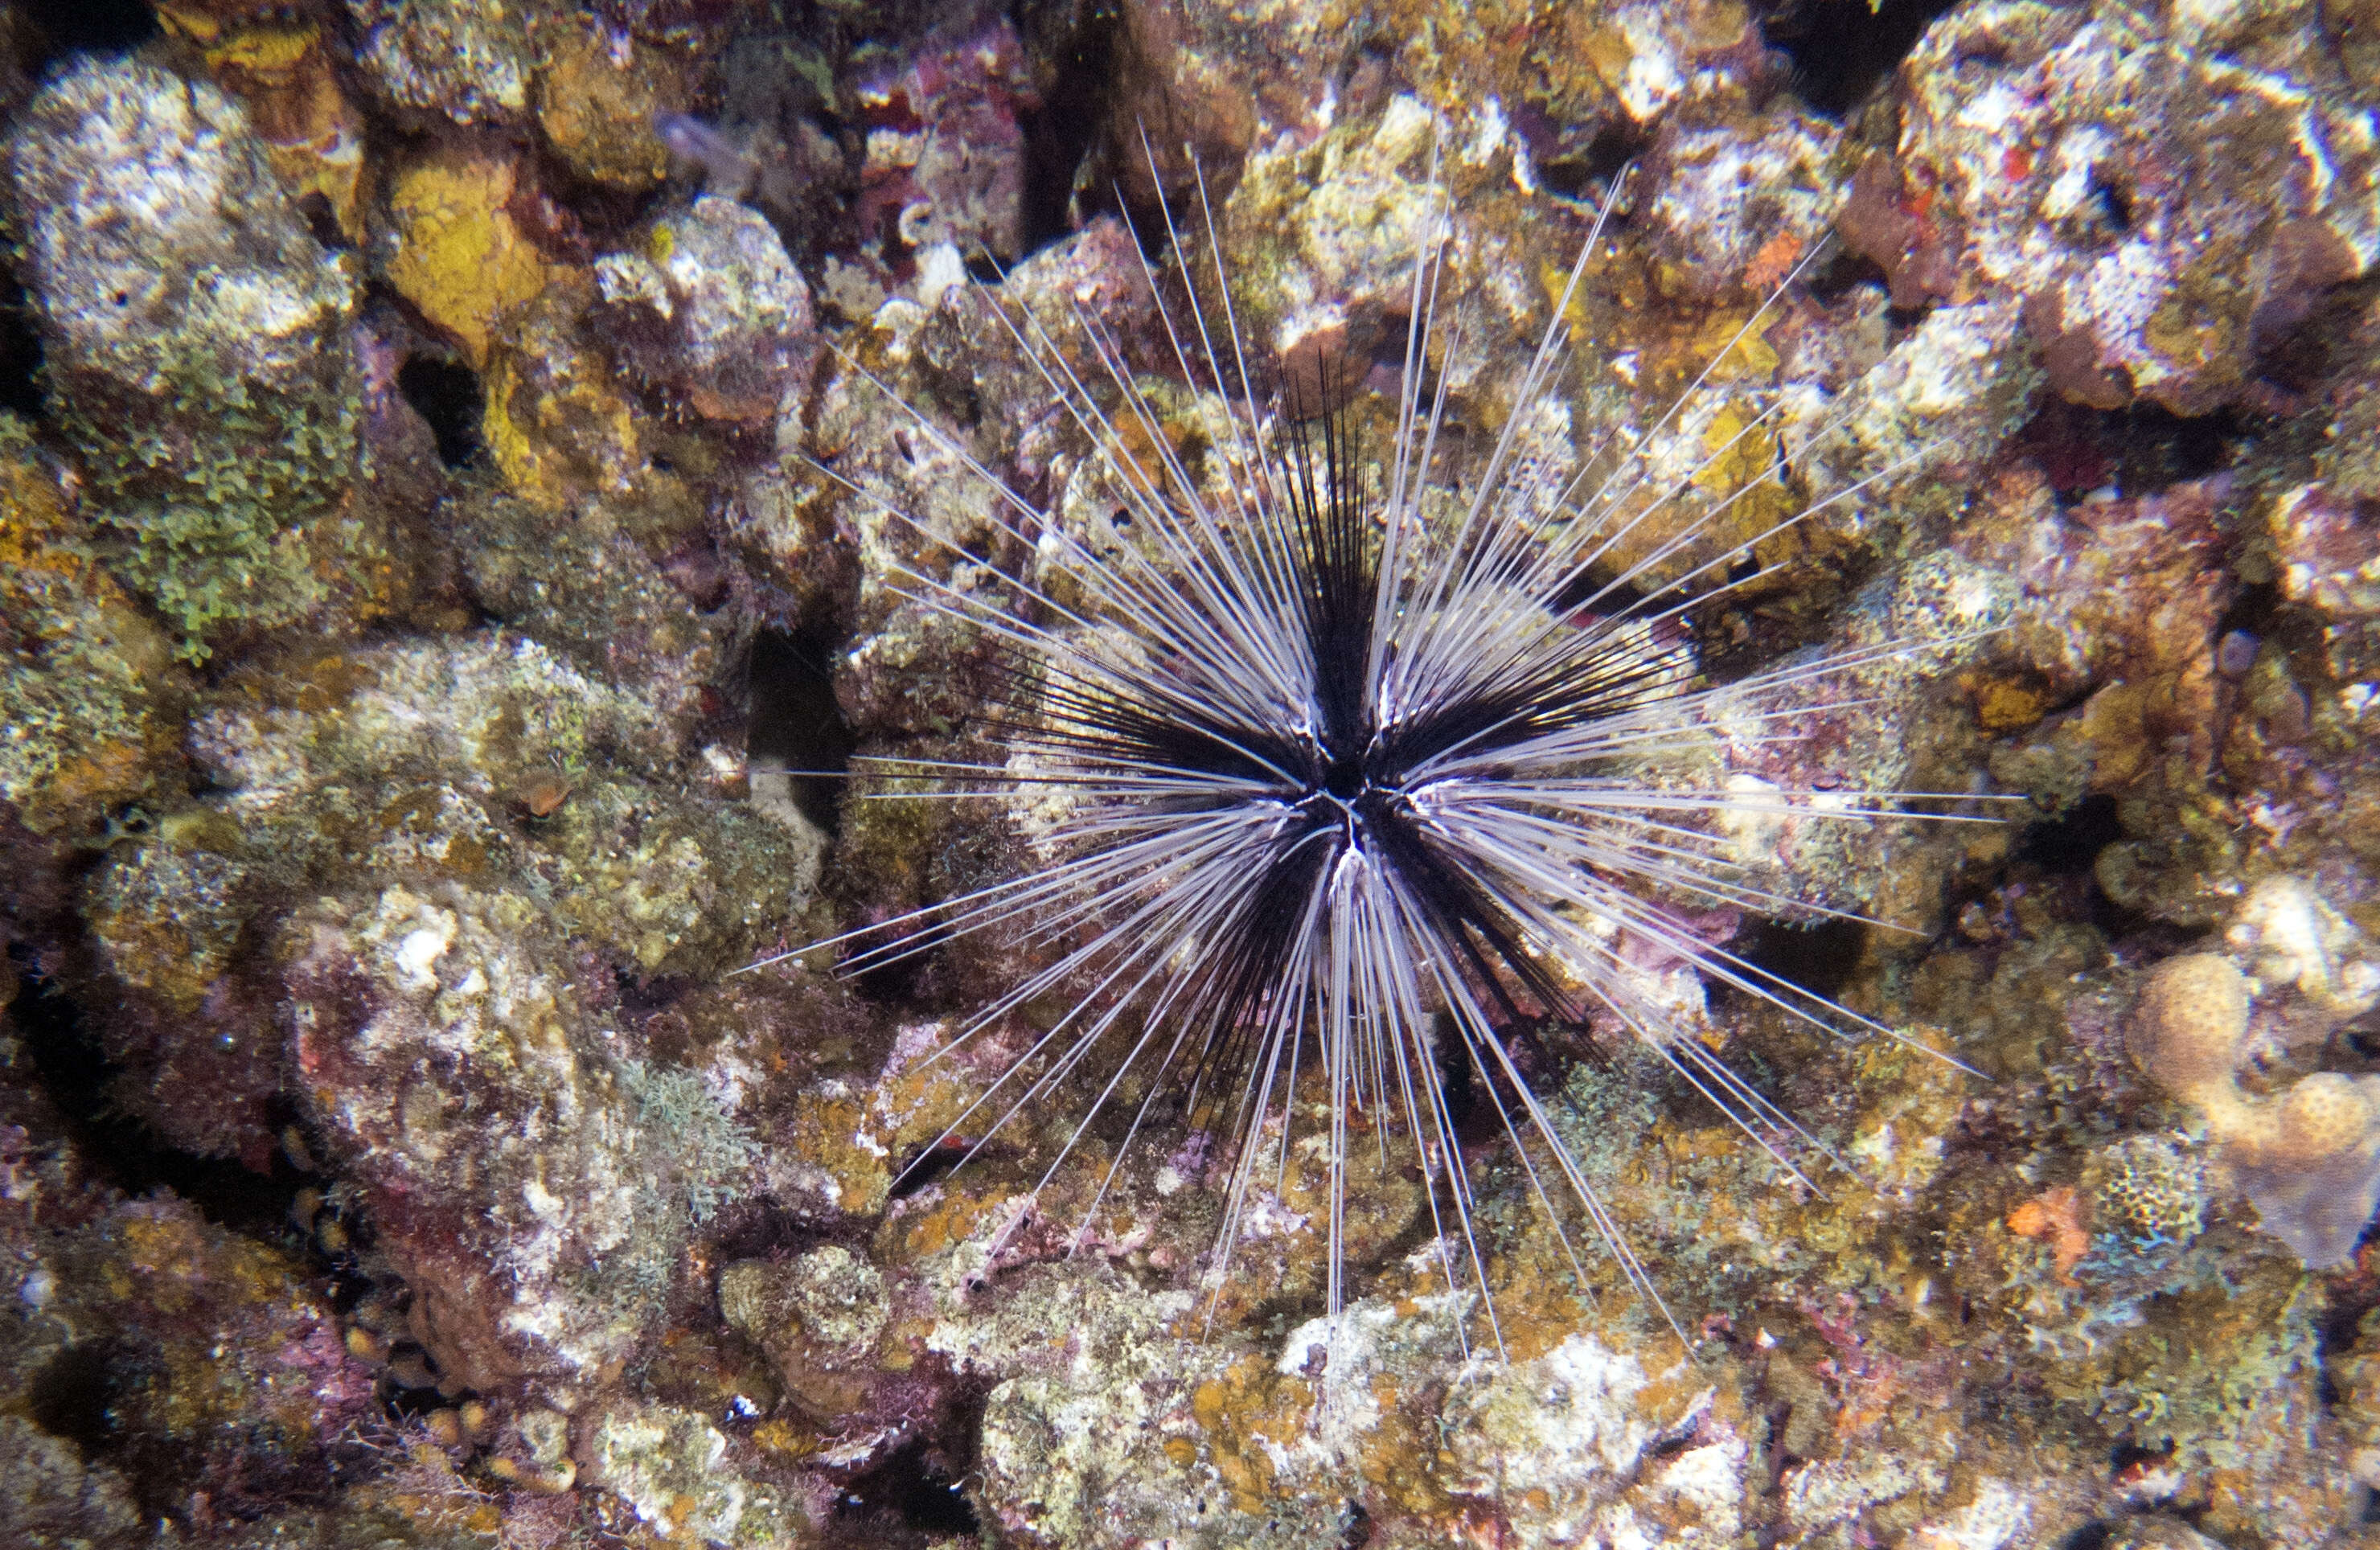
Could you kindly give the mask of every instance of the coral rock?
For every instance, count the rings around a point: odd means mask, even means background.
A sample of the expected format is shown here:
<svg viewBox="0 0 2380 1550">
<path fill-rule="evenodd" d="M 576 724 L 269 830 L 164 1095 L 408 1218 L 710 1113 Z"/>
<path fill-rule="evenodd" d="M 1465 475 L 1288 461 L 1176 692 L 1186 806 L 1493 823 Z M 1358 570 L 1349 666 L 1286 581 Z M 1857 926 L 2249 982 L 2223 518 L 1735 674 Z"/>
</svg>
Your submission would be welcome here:
<svg viewBox="0 0 2380 1550">
<path fill-rule="evenodd" d="M 772 421 L 782 406 L 803 396 L 818 349 L 807 285 L 769 223 L 749 208 L 712 195 L 653 224 L 637 252 L 604 255 L 595 265 L 606 326 L 615 352 L 638 373 L 675 392 L 696 413 L 711 419 L 759 424 Z"/>
<path fill-rule="evenodd" d="M 861 79 L 853 94 L 869 127 L 859 196 L 852 219 L 866 243 L 892 239 L 921 254 L 946 253 L 943 262 L 963 262 L 984 251 L 1002 260 L 1016 257 L 1023 240 L 1025 149 L 1017 115 L 1038 105 L 1015 30 L 1004 16 L 992 15 L 939 46 L 921 50 L 904 66 Z"/>
<path fill-rule="evenodd" d="M 49 1435 L 20 1416 L 0 1416 L 0 1532 L 25 1550 L 128 1550 L 152 1542 L 149 1526 L 121 1472 L 108 1466 L 86 1464 L 77 1445 Z"/>
<path fill-rule="evenodd" d="M 670 51 L 612 31 L 598 18 L 560 11 L 533 18 L 532 32 L 540 58 L 533 94 L 537 121 L 547 140 L 578 176 L 615 187 L 640 190 L 660 181 L 668 171 L 668 152 L 653 130 L 656 115 L 683 107 L 687 91 L 683 65 Z"/>
<path fill-rule="evenodd" d="M 120 1205 L 89 1227 L 67 1236 L 55 1250 L 57 1286 L 42 1313 L 59 1348 L 49 1364 L 61 1378 L 109 1396 L 97 1425 L 151 1511 L 192 1490 L 213 1492 L 235 1508 L 309 1477 L 374 1411 L 372 1370 L 348 1353 L 331 1308 L 289 1255 L 208 1223 L 188 1204 L 162 1196 Z M 103 1505 L 108 1487 L 103 1474 L 92 1479 L 95 1505 Z"/>
<path fill-rule="evenodd" d="M 2362 620 L 2380 616 L 2380 525 L 2364 503 L 2347 501 L 2322 484 L 2293 488 L 2273 503 L 2266 518 L 2286 596 L 2334 618 Z"/>
<path fill-rule="evenodd" d="M 744 1476 L 728 1460 L 728 1439 L 698 1414 L 662 1405 L 619 1404 L 607 1409 L 591 1425 L 583 1451 L 589 1481 L 619 1496 L 643 1521 L 665 1537 L 740 1550 L 791 1550 L 812 1540 L 814 1506 Z"/>
<path fill-rule="evenodd" d="M 2160 13 L 2117 1 L 2053 7 L 2003 0 L 1962 7 L 1930 30 L 1903 66 L 1901 130 L 1894 168 L 1873 176 L 1900 181 L 1899 227 L 1883 216 L 1854 226 L 1895 272 L 1896 297 L 1937 293 L 1963 227 L 1963 260 L 1977 284 L 2021 292 L 2056 385 L 2077 402 L 2114 408 L 2141 394 L 2181 415 L 2201 414 L 2233 399 L 2254 373 L 2259 356 L 2301 319 L 2322 288 L 2362 275 L 2380 252 L 2380 165 L 2313 7 L 2207 7 Z"/>
<path fill-rule="evenodd" d="M 2165 960 L 2153 970 L 2134 1011 L 2129 1044 L 2135 1062 L 2168 1092 L 2202 1111 L 2220 1161 L 2241 1192 L 2257 1205 L 2262 1224 L 2316 1268 L 2345 1264 L 2380 1199 L 2380 1077 L 2318 1072 L 2301 1078 L 2277 1098 L 2256 1098 L 2240 1089 L 2234 1072 L 2249 1025 L 2249 983 L 2228 957 L 2192 953 Z"/>
<path fill-rule="evenodd" d="M 58 472 L 39 456 L 22 423 L 0 419 L 0 720 L 10 731 L 0 742 L 0 798 L 33 833 L 90 831 L 118 805 L 145 794 L 177 741 L 176 722 L 186 691 L 169 642 L 109 574 L 91 559 L 88 529 L 73 515 Z"/>
<path fill-rule="evenodd" d="M 294 198 L 317 197 L 337 228 L 352 243 L 363 236 L 360 198 L 364 161 L 362 119 L 341 89 L 333 42 L 321 20 L 287 17 L 277 7 L 259 7 L 245 16 L 187 1 L 158 6 L 160 24 L 196 47 L 215 83 L 242 103 L 269 161 Z"/>
<path fill-rule="evenodd" d="M 23 272 L 43 327 L 50 376 L 92 477 L 95 521 L 128 534 L 131 547 L 117 567 L 182 630 L 190 655 L 204 656 L 203 637 L 219 625 L 273 626 L 296 621 L 330 598 L 340 571 L 335 522 L 355 472 L 358 418 L 353 363 L 342 337 L 357 296 L 351 270 L 315 244 L 234 103 L 214 87 L 121 60 L 84 62 L 48 86 L 28 109 L 6 147 L 6 178 L 26 243 Z"/>
<path fill-rule="evenodd" d="M 1956 297 L 1964 235 L 1948 210 L 1932 199 L 1912 199 L 1900 168 L 1888 153 L 1873 151 L 1862 163 L 1836 224 L 1846 244 L 1884 269 L 1894 306 L 1912 308 Z"/>
<path fill-rule="evenodd" d="M 578 668 L 631 692 L 676 740 L 690 737 L 717 696 L 716 685 L 730 682 L 749 634 L 748 617 L 735 605 L 734 573 L 722 571 L 682 492 L 657 476 L 645 481 L 643 502 L 623 497 L 552 510 L 470 482 L 441 512 L 452 537 L 464 589 L 480 611 L 564 655 Z"/>
<path fill-rule="evenodd" d="M 455 340 L 475 368 L 487 364 L 492 341 L 508 317 L 542 293 L 553 267 L 522 228 L 509 206 L 522 176 L 518 162 L 509 157 L 458 149 L 434 151 L 395 173 L 387 196 L 396 233 L 395 252 L 386 264 L 387 280 L 433 325 Z"/>
<path fill-rule="evenodd" d="M 2352 921 L 2330 905 L 2306 878 L 2285 876 L 2266 878 L 2254 885 L 2240 902 L 2226 936 L 2228 945 L 2246 958 L 2261 984 L 2271 988 L 2293 987 L 2319 1017 L 2334 1022 L 2360 1014 L 2380 1002 L 2380 955 Z"/>
<path fill-rule="evenodd" d="M 492 0 L 346 0 L 358 35 L 355 59 L 380 95 L 395 107 L 467 125 L 512 122 L 526 114 L 534 70 L 533 54 L 524 22 L 527 6 Z"/>
<path fill-rule="evenodd" d="M 776 1365 L 789 1393 L 821 1423 L 832 1423 L 857 1410 L 872 1378 L 871 1356 L 890 1317 L 883 1278 L 867 1260 L 840 1246 L 831 1245 L 810 1251 L 782 1265 L 745 1260 L 726 1266 L 721 1273 L 718 1293 L 722 1314 L 729 1326 L 764 1350 Z"/>
<path fill-rule="evenodd" d="M 450 888 L 428 897 L 394 887 L 349 906 L 328 902 L 290 928 L 288 981 L 298 1075 L 320 1127 L 362 1183 L 385 1251 L 415 1290 L 414 1332 L 451 1385 L 492 1391 L 526 1375 L 582 1382 L 624 1361 L 674 1282 L 691 1224 L 708 1216 L 754 1160 L 751 1142 L 697 1079 L 611 1055 L 531 902 L 516 895 L 481 895 Z"/>
</svg>

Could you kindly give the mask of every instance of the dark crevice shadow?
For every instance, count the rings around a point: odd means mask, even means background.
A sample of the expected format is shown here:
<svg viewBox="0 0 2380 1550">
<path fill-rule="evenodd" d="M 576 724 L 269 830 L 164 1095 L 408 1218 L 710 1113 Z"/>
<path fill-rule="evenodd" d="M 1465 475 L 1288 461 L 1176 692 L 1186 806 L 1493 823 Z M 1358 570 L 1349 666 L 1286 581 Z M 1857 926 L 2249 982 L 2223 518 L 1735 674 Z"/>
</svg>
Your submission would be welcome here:
<svg viewBox="0 0 2380 1550">
<path fill-rule="evenodd" d="M 791 770 L 791 798 L 803 814 L 831 835 L 838 832 L 849 763 L 857 744 L 834 695 L 832 670 L 840 649 L 836 639 L 819 631 L 762 631 L 754 641 L 750 658 L 747 759 L 756 776 Z"/>
<path fill-rule="evenodd" d="M 1957 0 L 1886 0 L 1872 7 L 1868 0 L 1767 0 L 1759 11 L 1763 34 L 1769 46 L 1785 54 L 1791 62 L 1793 90 L 1815 112 L 1840 122 L 1850 116 L 1887 82 L 1935 19 L 1951 8 Z"/>
<path fill-rule="evenodd" d="M 8 1013 L 47 1096 L 57 1109 L 79 1155 L 101 1180 L 130 1197 L 165 1189 L 196 1206 L 209 1220 L 225 1229 L 277 1243 L 287 1241 L 290 1205 L 309 1180 L 276 1149 L 269 1173 L 257 1173 L 235 1159 L 205 1157 L 167 1145 L 138 1120 L 114 1108 L 108 1088 L 117 1072 L 87 1030 L 82 1011 L 73 1000 L 42 977 L 27 974 Z"/>
</svg>

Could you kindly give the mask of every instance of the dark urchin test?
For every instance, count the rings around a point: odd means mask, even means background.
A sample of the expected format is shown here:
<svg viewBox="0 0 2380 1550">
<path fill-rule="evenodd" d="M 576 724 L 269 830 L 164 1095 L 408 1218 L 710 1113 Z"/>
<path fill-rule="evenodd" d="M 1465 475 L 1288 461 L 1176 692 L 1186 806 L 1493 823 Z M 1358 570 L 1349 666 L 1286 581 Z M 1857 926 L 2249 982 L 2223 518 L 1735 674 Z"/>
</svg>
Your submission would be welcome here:
<svg viewBox="0 0 2380 1550">
<path fill-rule="evenodd" d="M 1209 214 L 1202 236 L 1221 300 L 1158 313 L 1179 380 L 1200 388 L 1213 451 L 1194 472 L 1110 336 L 1077 305 L 1080 369 L 1031 312 L 980 289 L 1096 456 L 1133 542 L 1094 546 L 1018 495 L 919 414 L 914 422 L 983 482 L 998 527 L 1038 562 L 992 593 L 906 567 L 899 591 L 990 634 L 1014 653 L 1016 708 L 994 727 L 1003 761 L 860 760 L 863 770 L 1055 809 L 1036 842 L 1043 864 L 1006 881 L 842 939 L 849 973 L 901 960 L 952 934 L 1001 930 L 1041 950 L 1038 967 L 954 1031 L 945 1053 L 1055 993 L 1067 1008 L 949 1129 L 978 1149 L 1105 1049 L 1109 1069 L 1009 1231 L 1133 1074 L 1143 1091 L 1099 1194 L 1163 1109 L 1226 1143 L 1223 1221 L 1206 1274 L 1220 1289 L 1254 1197 L 1288 1169 L 1301 1073 L 1319 1066 L 1329 1135 L 1329 1313 L 1341 1311 L 1351 1118 L 1386 1147 L 1393 1128 L 1426 1182 L 1435 1255 L 1451 1290 L 1471 1284 L 1500 1348 L 1448 1073 L 1466 1060 L 1585 1285 L 1566 1220 L 1583 1213 L 1629 1280 L 1658 1307 L 1659 1294 L 1516 1064 L 1506 1035 L 1536 1021 L 1621 1028 L 1729 1114 L 1789 1172 L 1800 1129 L 1681 1025 L 1643 967 L 1660 956 L 1812 1020 L 1889 1034 L 1710 942 L 1688 910 L 1773 912 L 1789 902 L 1753 877 L 1741 831 L 1783 818 L 1859 823 L 1896 815 L 1904 793 L 1802 790 L 1722 780 L 1694 757 L 1720 721 L 1778 741 L 1843 677 L 1927 648 L 1899 643 L 1795 662 L 1718 689 L 1703 684 L 1681 625 L 1686 609 L 1772 574 L 1736 559 L 1895 467 L 1722 548 L 1713 528 L 1759 481 L 1686 512 L 1697 481 L 1779 418 L 1782 400 L 1700 442 L 1701 462 L 1668 468 L 1615 437 L 1566 470 L 1523 450 L 1517 432 L 1572 347 L 1567 319 L 1610 213 L 1609 200 L 1571 272 L 1492 450 L 1468 478 L 1448 478 L 1446 376 L 1431 374 L 1449 215 L 1441 206 L 1417 253 L 1393 431 L 1374 457 L 1354 444 L 1346 408 L 1310 417 L 1293 396 L 1259 410 Z M 1704 371 L 1655 427 L 1707 428 L 1723 403 Z M 887 513 L 929 544 L 965 553 L 889 504 Z"/>
</svg>

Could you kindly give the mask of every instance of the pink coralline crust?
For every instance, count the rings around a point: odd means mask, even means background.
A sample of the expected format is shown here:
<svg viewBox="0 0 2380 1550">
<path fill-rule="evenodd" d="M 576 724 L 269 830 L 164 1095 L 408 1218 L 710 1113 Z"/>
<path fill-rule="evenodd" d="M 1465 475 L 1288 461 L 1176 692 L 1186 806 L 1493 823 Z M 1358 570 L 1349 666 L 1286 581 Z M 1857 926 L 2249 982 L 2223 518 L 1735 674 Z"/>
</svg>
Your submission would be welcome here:
<svg viewBox="0 0 2380 1550">
<path fill-rule="evenodd" d="M 2181 738 L 2195 769 L 2205 769 L 2214 758 L 2214 662 L 2211 632 L 2237 586 L 2224 568 L 2227 542 L 2215 522 L 2229 491 L 2223 479 L 2180 484 L 2141 497 L 2083 502 L 2060 512 L 2029 469 L 2005 477 L 1991 493 L 2005 518 L 1979 524 L 1960 546 L 1974 559 L 2015 576 L 2026 593 L 2011 638 L 2012 648 L 2055 702 L 2127 685 L 2149 695 L 2143 714 L 2155 730 Z"/>
<path fill-rule="evenodd" d="M 200 1156 L 232 1156 L 256 1173 L 269 1173 L 277 1143 L 274 1104 L 287 1079 L 281 1037 L 271 1018 L 271 992 L 260 992 L 245 975 L 229 975 L 211 985 L 198 1011 L 180 1015 L 128 993 L 104 1026 L 103 1047 L 121 1071 L 113 1087 L 119 1102 L 175 1145 Z"/>
<path fill-rule="evenodd" d="M 1721 946 L 1734 939 L 1743 926 L 1743 912 L 1730 905 L 1706 910 L 1672 910 L 1671 918 L 1691 940 L 1707 946 Z M 1631 932 L 1622 937 L 1619 951 L 1625 962 L 1649 972 L 1663 972 L 1692 961 L 1680 942 L 1641 932 Z"/>
<path fill-rule="evenodd" d="M 2284 596 L 2338 620 L 2380 617 L 2380 512 L 2371 501 L 2349 497 L 2323 483 L 2290 490 L 2276 502 L 2266 521 L 2279 567 L 2278 580 Z"/>
<path fill-rule="evenodd" d="M 955 243 L 965 259 L 981 251 L 1004 260 L 1017 255 L 1023 236 L 1024 142 L 1017 115 L 1038 106 L 1019 38 L 1006 17 L 994 16 L 963 30 L 948 43 L 921 50 L 900 67 L 859 84 L 856 93 L 868 144 L 853 224 L 863 239 L 915 249 L 943 242 Z"/>
<path fill-rule="evenodd" d="M 470 1202 L 398 1184 L 377 1189 L 369 1196 L 381 1253 L 413 1295 L 407 1313 L 408 1332 L 438 1365 L 439 1374 L 460 1387 L 499 1394 L 533 1380 L 561 1376 L 564 1365 L 502 1327 L 499 1315 L 521 1297 L 523 1290 L 493 1267 L 492 1259 L 502 1247 L 479 1228 Z"/>
<path fill-rule="evenodd" d="M 307 1376 L 326 1416 L 360 1419 L 370 1411 L 375 1399 L 375 1377 L 371 1370 L 350 1354 L 334 1324 L 325 1318 L 282 1346 L 277 1355 L 280 1363 Z"/>
<path fill-rule="evenodd" d="M 107 1210 L 113 1193 L 96 1181 L 96 1171 L 66 1139 L 56 1111 L 47 1100 L 21 1087 L 0 1084 L 0 1243 L 29 1242 L 37 1230 L 55 1231 L 83 1226 Z"/>
<path fill-rule="evenodd" d="M 1849 248 L 1883 268 L 1894 306 L 1907 309 L 1955 296 L 1965 234 L 1955 218 L 1928 189 L 1912 189 L 1905 170 L 1886 151 L 1871 151 L 1854 176 L 1851 193 L 1837 220 L 1837 228 Z"/>
<path fill-rule="evenodd" d="M 374 473 L 367 488 L 382 509 L 410 514 L 427 511 L 446 490 L 447 478 L 432 429 L 399 389 L 398 375 L 413 357 L 419 339 L 387 309 L 368 309 L 349 330 L 348 337 L 358 368 L 363 442 Z"/>
<path fill-rule="evenodd" d="M 2323 290 L 2364 273 L 2380 241 L 2374 150 L 2314 8 L 2234 7 L 2228 15 L 2167 23 L 2153 10 L 2112 4 L 2053 6 L 1987 4 L 1962 7 L 1932 28 L 1901 67 L 1901 135 L 1889 161 L 1879 152 L 1862 170 L 1842 227 L 1852 245 L 1887 267 L 1899 305 L 1967 290 L 2017 293 L 2054 387 L 2076 402 L 2113 409 L 2142 396 L 2181 415 L 2200 415 L 2249 394 L 2261 355 L 2301 319 Z"/>
<path fill-rule="evenodd" d="M 410 1329 L 449 1385 L 492 1393 L 530 1378 L 560 1379 L 622 1351 L 638 1320 L 633 1299 L 615 1301 L 578 1287 L 601 1262 L 588 1214 L 615 1202 L 596 1200 L 586 1169 L 608 1160 L 600 1139 L 629 1129 L 618 1113 L 587 1114 L 614 1102 L 579 1053 L 587 1014 L 556 946 L 508 900 L 448 891 L 432 900 L 395 889 L 293 926 L 285 982 L 292 1008 L 292 1065 L 326 1142 L 364 1194 L 381 1253 L 412 1290 Z"/>
<path fill-rule="evenodd" d="M 146 1459 L 166 1478 L 206 1488 L 231 1504 L 301 1475 L 377 1411 L 373 1370 L 348 1353 L 331 1307 L 302 1278 L 302 1267 L 279 1253 L 208 1223 L 188 1203 L 164 1195 L 123 1204 L 66 1245 L 59 1261 L 85 1274 L 60 1278 L 67 1290 L 53 1311 L 68 1316 L 73 1328 L 105 1340 L 111 1370 L 121 1371 L 124 1397 L 112 1415 L 115 1427 L 136 1459 Z"/>
<path fill-rule="evenodd" d="M 1829 1302 L 1804 1296 L 1799 1306 L 1833 1354 L 1815 1363 L 1811 1371 L 1833 1388 L 1841 1405 L 1833 1425 L 1838 1437 L 1873 1435 L 1884 1430 L 1895 1403 L 1905 1403 L 1911 1396 L 1944 1397 L 1954 1391 L 1959 1378 L 1957 1360 L 1946 1351 L 1898 1352 L 1870 1335 L 1862 1305 L 1846 1293 L 1837 1292 Z"/>
<path fill-rule="evenodd" d="M 820 349 L 808 290 L 773 228 L 757 211 L 731 200 L 707 195 L 657 221 L 638 244 L 650 258 L 613 256 L 597 266 L 605 302 L 597 313 L 615 358 L 635 376 L 665 388 L 673 399 L 707 420 L 757 427 L 771 424 L 787 403 L 798 405 L 807 391 Z"/>
</svg>

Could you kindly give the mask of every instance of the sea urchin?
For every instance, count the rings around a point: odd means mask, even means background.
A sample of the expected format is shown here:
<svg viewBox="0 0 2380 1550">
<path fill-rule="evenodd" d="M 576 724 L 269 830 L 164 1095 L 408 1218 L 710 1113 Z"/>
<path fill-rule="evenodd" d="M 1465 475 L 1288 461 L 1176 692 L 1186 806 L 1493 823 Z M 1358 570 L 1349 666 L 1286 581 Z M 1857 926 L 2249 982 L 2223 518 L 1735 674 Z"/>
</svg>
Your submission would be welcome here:
<svg viewBox="0 0 2380 1550">
<path fill-rule="evenodd" d="M 1200 191 L 1214 290 L 1159 313 L 1173 371 L 1205 395 L 1214 445 L 1194 469 L 1127 365 L 1123 345 L 1078 309 L 1079 368 L 1028 311 L 981 290 L 1106 471 L 1123 542 L 1095 547 L 1015 493 L 920 414 L 915 424 L 979 476 L 997 527 L 1036 557 L 1028 574 L 990 592 L 905 569 L 901 591 L 1003 642 L 1015 695 L 990 733 L 996 759 L 863 761 L 862 770 L 1033 807 L 1043 866 L 840 941 L 854 972 L 897 962 L 953 935 L 1003 929 L 1038 949 L 1038 969 L 966 1019 L 952 1047 L 1052 998 L 1067 1008 L 952 1129 L 978 1147 L 1081 1070 L 1095 1091 L 1051 1172 L 1104 1108 L 1135 1094 L 1117 1163 L 1162 1111 L 1223 1140 L 1229 1183 L 1211 1274 L 1219 1287 L 1259 1181 L 1287 1164 L 1301 1070 L 1327 1084 L 1330 1312 L 1339 1311 L 1351 1126 L 1412 1149 L 1449 1284 L 1487 1281 L 1450 1084 L 1467 1060 L 1545 1206 L 1574 1199 L 1633 1283 L 1660 1300 L 1518 1066 L 1512 1033 L 1546 1023 L 1627 1030 L 1791 1168 L 1792 1123 L 1698 1039 L 1684 1035 L 1643 966 L 1661 959 L 1838 1026 L 1860 1021 L 1707 939 L 1694 912 L 1781 906 L 1745 869 L 1734 831 L 1780 815 L 1855 822 L 1896 812 L 1899 796 L 1700 781 L 1671 768 L 1715 715 L 1770 721 L 1756 738 L 1794 739 L 1793 707 L 1824 698 L 1826 682 L 1909 647 L 1805 660 L 1718 691 L 1705 684 L 1682 624 L 1688 608 L 1760 577 L 1741 538 L 1716 551 L 1713 525 L 1752 485 L 1682 521 L 1676 498 L 1760 434 L 1774 407 L 1710 444 L 1701 466 L 1662 472 L 1633 444 L 1608 444 L 1565 473 L 1522 450 L 1519 412 L 1467 476 L 1453 469 L 1443 362 L 1458 345 L 1436 336 L 1450 212 L 1442 200 L 1416 259 L 1392 432 L 1376 454 L 1358 445 L 1342 383 L 1291 372 L 1264 412 Z M 1512 403 L 1537 405 L 1572 344 L 1567 316 L 1605 229 L 1599 215 Z M 1692 418 L 1699 378 L 1668 412 Z M 1172 253 L 1188 247 L 1168 212 Z"/>
</svg>

